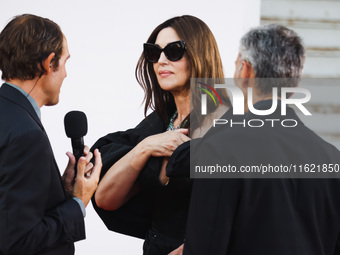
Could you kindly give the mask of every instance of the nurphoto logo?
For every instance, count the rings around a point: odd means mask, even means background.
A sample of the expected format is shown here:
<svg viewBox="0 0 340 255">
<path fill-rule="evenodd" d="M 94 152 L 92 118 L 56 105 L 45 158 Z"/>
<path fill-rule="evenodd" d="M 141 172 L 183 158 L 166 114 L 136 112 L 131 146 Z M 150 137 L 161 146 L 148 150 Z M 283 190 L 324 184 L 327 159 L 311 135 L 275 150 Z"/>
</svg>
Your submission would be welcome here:
<svg viewBox="0 0 340 255">
<path fill-rule="evenodd" d="M 267 116 L 272 114 L 277 110 L 278 106 L 281 108 L 281 116 L 286 116 L 287 109 L 287 105 L 293 105 L 305 115 L 309 116 L 313 115 L 306 109 L 307 108 L 303 105 L 310 101 L 311 97 L 310 91 L 304 88 L 296 87 L 272 87 L 271 106 L 269 109 L 257 109 L 254 107 L 253 96 L 253 88 L 248 86 L 247 91 L 248 96 L 246 102 L 242 90 L 237 86 L 229 84 L 215 84 L 215 87 L 202 82 L 196 82 L 195 85 L 200 84 L 202 87 L 195 87 L 205 92 L 201 94 L 201 115 L 207 115 L 207 94 L 211 97 L 216 106 L 218 106 L 216 98 L 217 98 L 222 106 L 221 98 L 215 89 L 226 89 L 233 106 L 232 110 L 234 115 L 245 115 L 245 104 L 247 105 L 248 111 L 257 116 Z M 267 121 L 274 128 L 275 123 L 279 121 L 283 127 L 294 127 L 298 124 L 296 120 L 288 119 L 249 119 L 242 122 L 237 122 L 232 120 L 220 119 L 213 119 L 213 128 L 217 125 L 223 125 L 227 124 L 231 126 L 240 125 L 252 127 L 262 127 Z M 291 98 L 292 94 L 298 95 L 297 97 Z"/>
<path fill-rule="evenodd" d="M 286 105 L 295 105 L 305 115 L 313 115 L 302 105 L 308 102 L 311 98 L 311 94 L 308 90 L 304 88 L 292 87 L 282 87 L 281 90 L 281 114 L 286 116 Z M 233 103 L 233 115 L 244 115 L 244 97 L 243 93 L 241 89 L 233 85 L 221 84 L 216 84 L 215 88 L 224 88 L 228 90 L 228 95 L 231 96 Z M 253 114 L 263 116 L 272 114 L 276 110 L 278 103 L 278 90 L 276 87 L 272 88 L 272 99 L 273 103 L 271 108 L 266 110 L 258 110 L 254 108 L 252 100 L 252 96 L 253 92 L 251 86 L 248 89 L 248 100 L 247 102 L 248 108 Z M 202 94 L 201 100 L 202 106 L 202 115 L 206 115 L 207 111 L 207 104 L 206 95 Z M 306 97 L 300 98 L 289 98 L 286 96 L 293 93 L 301 93 Z M 207 84 L 201 83 L 211 89 L 217 96 L 220 101 L 220 98 L 218 94 L 215 89 Z M 198 88 L 204 91 L 212 97 L 216 106 L 216 102 L 213 96 L 210 92 L 203 88 Z"/>
</svg>

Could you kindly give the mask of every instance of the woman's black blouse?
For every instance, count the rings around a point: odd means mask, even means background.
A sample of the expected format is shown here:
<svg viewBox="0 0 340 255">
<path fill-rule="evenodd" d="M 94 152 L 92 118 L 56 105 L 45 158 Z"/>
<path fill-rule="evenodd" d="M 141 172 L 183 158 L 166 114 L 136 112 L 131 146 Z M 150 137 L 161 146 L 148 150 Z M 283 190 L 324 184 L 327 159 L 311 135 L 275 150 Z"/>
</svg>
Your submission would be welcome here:
<svg viewBox="0 0 340 255">
<path fill-rule="evenodd" d="M 168 164 L 167 171 L 167 175 L 171 177 L 168 185 L 164 186 L 160 183 L 159 178 L 163 158 L 157 157 L 150 157 L 150 158 L 138 177 L 137 181 L 141 187 L 141 191 L 120 208 L 114 211 L 108 211 L 98 208 L 93 197 L 92 202 L 95 209 L 107 227 L 111 230 L 120 233 L 144 239 L 150 229 L 157 232 L 184 242 L 186 224 L 192 183 L 189 177 L 189 141 L 180 146 L 173 154 Z M 91 150 L 98 148 L 102 154 L 103 165 L 101 177 L 106 173 L 111 166 L 132 149 L 141 141 L 148 136 L 160 133 L 165 132 L 166 127 L 158 115 L 154 111 L 134 128 L 123 132 L 115 132 L 99 139 L 93 146 Z"/>
</svg>

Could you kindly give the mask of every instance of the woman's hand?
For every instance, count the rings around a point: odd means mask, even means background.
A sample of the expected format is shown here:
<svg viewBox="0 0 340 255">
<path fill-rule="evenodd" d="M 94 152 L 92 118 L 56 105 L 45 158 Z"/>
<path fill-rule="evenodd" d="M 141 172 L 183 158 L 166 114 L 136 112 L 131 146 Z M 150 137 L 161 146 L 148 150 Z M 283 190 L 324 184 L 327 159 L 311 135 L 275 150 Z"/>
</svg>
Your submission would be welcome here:
<svg viewBox="0 0 340 255">
<path fill-rule="evenodd" d="M 179 146 L 179 145 L 191 139 L 185 134 L 188 134 L 188 129 L 177 129 L 179 130 L 170 131 L 166 131 L 166 132 L 150 136 L 144 139 L 140 144 L 150 155 L 148 156 L 161 157 L 170 157 L 175 149 Z"/>
</svg>

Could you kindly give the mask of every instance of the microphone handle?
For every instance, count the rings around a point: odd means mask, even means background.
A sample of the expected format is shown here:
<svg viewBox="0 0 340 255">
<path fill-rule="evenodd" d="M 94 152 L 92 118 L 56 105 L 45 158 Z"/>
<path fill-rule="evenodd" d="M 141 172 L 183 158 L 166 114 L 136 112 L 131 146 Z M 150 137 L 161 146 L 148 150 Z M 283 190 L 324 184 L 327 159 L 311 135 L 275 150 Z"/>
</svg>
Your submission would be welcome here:
<svg viewBox="0 0 340 255">
<path fill-rule="evenodd" d="M 81 138 L 73 138 L 71 139 L 73 151 L 73 155 L 74 155 L 76 160 L 75 169 L 75 178 L 77 175 L 77 167 L 78 161 L 81 156 L 84 156 L 83 152 L 84 148 L 84 141 L 83 137 L 79 137 Z"/>
</svg>

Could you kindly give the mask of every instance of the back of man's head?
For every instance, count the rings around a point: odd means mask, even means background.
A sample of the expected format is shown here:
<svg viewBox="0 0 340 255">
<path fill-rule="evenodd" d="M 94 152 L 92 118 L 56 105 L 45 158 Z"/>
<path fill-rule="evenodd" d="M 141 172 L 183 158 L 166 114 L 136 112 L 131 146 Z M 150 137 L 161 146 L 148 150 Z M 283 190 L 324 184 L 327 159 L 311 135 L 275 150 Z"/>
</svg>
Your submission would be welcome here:
<svg viewBox="0 0 340 255">
<path fill-rule="evenodd" d="M 0 34 L 0 69 L 2 72 L 2 79 L 7 80 L 13 79 L 28 80 L 34 79 L 38 75 L 43 72 L 42 61 L 53 52 L 55 53 L 54 64 L 54 68 L 57 68 L 59 63 L 59 59 L 62 53 L 63 35 L 59 26 L 51 20 L 30 14 L 25 14 L 14 17 L 6 26 Z"/>
<path fill-rule="evenodd" d="M 290 80 L 296 80 L 300 78 L 304 63 L 305 57 L 305 53 L 301 38 L 293 31 L 283 26 L 274 24 L 270 24 L 252 29 L 242 37 L 239 50 L 240 56 L 240 60 L 244 60 L 250 63 L 254 71 L 256 78 L 294 78 Z M 271 93 L 272 87 L 270 86 L 259 86 L 260 92 L 263 94 Z M 290 86 L 296 86 L 297 83 L 293 82 Z"/>
</svg>

